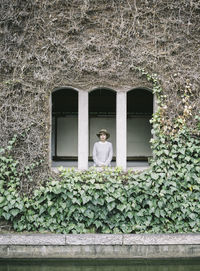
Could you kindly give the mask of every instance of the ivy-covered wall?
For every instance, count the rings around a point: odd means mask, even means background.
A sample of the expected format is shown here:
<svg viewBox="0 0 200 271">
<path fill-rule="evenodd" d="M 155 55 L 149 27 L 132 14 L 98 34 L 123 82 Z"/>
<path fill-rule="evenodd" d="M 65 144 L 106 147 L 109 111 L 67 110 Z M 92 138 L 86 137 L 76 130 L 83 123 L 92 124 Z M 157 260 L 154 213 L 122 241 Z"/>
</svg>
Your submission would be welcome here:
<svg viewBox="0 0 200 271">
<path fill-rule="evenodd" d="M 200 210 L 199 206 L 200 188 L 200 149 L 199 138 L 192 137 L 188 129 L 184 128 L 173 137 L 162 135 L 159 139 L 155 139 L 153 145 L 155 157 L 149 169 L 139 174 L 130 171 L 124 172 L 117 168 L 113 170 L 108 168 L 98 172 L 94 167 L 85 172 L 62 169 L 58 178 L 52 178 L 44 185 L 35 190 L 31 196 L 22 195 L 18 192 L 20 188 L 20 178 L 23 174 L 29 177 L 31 172 L 29 168 L 23 173 L 18 172 L 18 164 L 8 154 L 14 140 L 10 145 L 1 155 L 0 160 L 0 174 L 1 178 L 0 185 L 0 217 L 8 221 L 13 229 L 19 231 L 38 231 L 43 232 L 48 231 L 60 233 L 154 233 L 195 232 L 200 232 Z"/>
<path fill-rule="evenodd" d="M 1 218 L 10 221 L 12 226 L 19 230 L 35 230 L 42 229 L 39 223 L 31 227 L 31 215 L 40 220 L 46 215 L 47 225 L 57 224 L 53 228 L 45 226 L 47 230 L 66 231 L 58 226 L 67 221 L 72 224 L 76 223 L 70 211 L 71 207 L 63 208 L 63 220 L 59 222 L 47 202 L 45 211 L 36 212 L 35 207 L 44 193 L 46 198 L 53 196 L 50 190 L 51 182 L 61 182 L 62 192 L 71 180 L 83 182 L 86 174 L 90 184 L 92 173 L 72 173 L 66 181 L 66 175 L 59 176 L 51 172 L 49 165 L 50 110 L 49 101 L 53 89 L 64 86 L 77 87 L 86 91 L 102 86 L 117 89 L 130 89 L 134 87 L 150 87 L 157 96 L 159 108 L 152 120 L 155 138 L 151 142 L 154 155 L 149 171 L 139 175 L 132 173 L 116 173 L 122 176 L 116 189 L 123 194 L 124 202 L 128 202 L 132 196 L 137 198 L 137 210 L 133 205 L 126 213 L 124 223 L 130 226 L 124 231 L 117 223 L 115 228 L 114 224 L 95 226 L 96 216 L 90 218 L 91 224 L 81 217 L 79 222 L 84 224 L 80 230 L 65 230 L 82 232 L 94 229 L 101 232 L 110 231 L 139 232 L 133 225 L 141 225 L 136 218 L 136 213 L 143 209 L 147 211 L 142 217 L 148 222 L 147 216 L 151 214 L 151 225 L 140 231 L 180 231 L 198 231 L 199 211 L 197 210 L 199 193 L 199 146 L 200 122 L 199 115 L 200 106 L 199 83 L 199 36 L 200 4 L 198 0 L 188 1 L 136 1 L 74 0 L 70 1 L 58 0 L 52 1 L 40 0 L 3 0 L 0 9 L 0 60 L 0 147 L 0 177 L 1 187 L 0 210 Z M 104 202 L 103 208 L 108 211 L 106 219 L 121 213 L 118 200 L 114 200 L 115 208 L 109 211 L 105 194 L 100 188 Z M 104 188 L 110 182 L 119 182 L 109 172 L 104 179 L 99 172 L 95 182 L 100 178 Z M 94 212 L 95 205 L 89 206 L 84 200 L 79 204 Z M 58 210 L 60 196 L 56 197 L 52 200 Z M 37 196 L 33 194 L 36 189 L 44 189 Z M 122 181 L 128 174 L 127 187 Z M 147 205 L 147 197 L 155 205 Z M 126 187 L 130 190 L 132 194 L 126 194 Z M 173 208 L 172 214 L 164 211 Z M 151 193 L 146 193 L 148 184 Z M 159 210 L 156 215 L 149 212 Z M 49 218 L 56 219 L 51 224 Z M 70 197 L 66 200 L 70 205 Z M 181 221 L 179 226 L 178 213 Z M 166 194 L 169 189 L 171 195 Z M 136 190 L 137 186 L 142 189 Z M 158 202 L 163 199 L 162 204 Z M 135 180 L 138 185 L 134 185 Z"/>
<path fill-rule="evenodd" d="M 6 148 L 0 149 L 0 217 L 9 222 L 13 229 L 19 231 L 48 231 L 62 233 L 86 233 L 90 232 L 111 233 L 141 233 L 146 232 L 150 233 L 177 232 L 200 232 L 200 210 L 199 206 L 200 188 L 200 117 L 196 115 L 197 125 L 196 129 L 186 127 L 186 115 L 181 116 L 174 124 L 173 129 L 166 130 L 162 122 L 162 107 L 159 107 L 152 120 L 154 137 L 152 141 L 153 157 L 149 169 L 139 174 L 130 170 L 125 172 L 118 168 L 113 169 L 105 167 L 100 171 L 95 168 L 85 171 L 80 171 L 61 169 L 59 175 L 51 177 L 30 194 L 22 193 L 21 184 L 21 179 L 27 179 L 31 184 L 33 180 L 32 173 L 34 167 L 40 167 L 43 161 L 39 161 L 20 171 L 20 161 L 13 158 L 12 151 L 18 139 L 15 135 Z M 151 76 L 143 70 L 139 70 L 153 82 L 153 89 L 157 97 L 158 104 L 163 105 L 165 104 L 156 76 Z"/>
</svg>

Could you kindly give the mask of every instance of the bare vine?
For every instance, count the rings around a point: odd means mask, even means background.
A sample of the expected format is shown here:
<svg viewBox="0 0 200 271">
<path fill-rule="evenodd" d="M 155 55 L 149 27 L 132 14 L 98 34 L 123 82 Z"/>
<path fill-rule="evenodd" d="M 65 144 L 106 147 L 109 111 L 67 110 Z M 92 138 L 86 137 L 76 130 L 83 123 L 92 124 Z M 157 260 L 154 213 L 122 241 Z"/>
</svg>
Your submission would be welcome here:
<svg viewBox="0 0 200 271">
<path fill-rule="evenodd" d="M 187 102 L 190 111 L 187 121 L 190 126 L 195 124 L 194 115 L 199 114 L 200 102 L 199 88 L 200 38 L 200 4 L 199 0 L 148 0 L 144 1 L 128 0 L 50 0 L 0 0 L 0 95 L 0 144 L 5 145 L 13 134 L 24 135 L 15 150 L 15 155 L 20 158 L 23 166 L 36 160 L 44 159 L 44 167 L 35 173 L 37 181 L 45 177 L 44 168 L 48 169 L 49 142 L 50 126 L 49 97 L 52 90 L 56 87 L 70 85 L 88 89 L 95 84 L 115 87 L 124 85 L 129 86 L 141 85 L 146 81 L 135 72 L 135 67 L 142 67 L 151 72 L 157 73 L 162 84 L 167 103 L 167 108 L 164 115 L 166 122 L 170 122 L 178 117 L 185 109 L 182 96 L 189 84 L 190 89 Z"/>
</svg>

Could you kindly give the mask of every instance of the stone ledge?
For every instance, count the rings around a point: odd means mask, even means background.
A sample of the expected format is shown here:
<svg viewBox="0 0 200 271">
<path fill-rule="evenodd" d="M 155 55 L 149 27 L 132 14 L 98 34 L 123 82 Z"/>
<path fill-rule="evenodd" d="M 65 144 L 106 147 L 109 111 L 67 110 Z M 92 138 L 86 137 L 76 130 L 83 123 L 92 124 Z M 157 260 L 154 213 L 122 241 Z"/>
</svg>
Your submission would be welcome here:
<svg viewBox="0 0 200 271">
<path fill-rule="evenodd" d="M 171 246 L 165 245 L 160 246 L 158 245 L 155 246 L 151 245 L 147 246 L 147 245 L 124 246 L 114 245 L 73 245 L 66 246 L 50 245 L 41 246 L 35 245 L 34 246 L 30 245 L 29 246 L 23 245 L 0 245 L 0 258 L 16 258 L 14 259 L 23 258 L 41 258 L 49 258 L 78 259 L 82 258 L 99 259 L 130 259 L 143 258 L 147 259 L 160 258 L 200 258 L 200 245 L 175 245 L 177 246 L 169 245 Z"/>
<path fill-rule="evenodd" d="M 123 243 L 123 235 L 121 234 L 67 234 L 66 237 L 66 245 L 122 245 Z"/>
<path fill-rule="evenodd" d="M 33 245 L 31 246 L 38 245 L 65 245 L 65 235 L 59 234 L 0 234 L 0 245 Z"/>
<path fill-rule="evenodd" d="M 0 245 L 190 245 L 200 245 L 200 233 L 192 233 L 188 234 L 0 234 Z"/>
<path fill-rule="evenodd" d="M 123 237 L 123 244 L 126 245 L 190 245 L 195 244 L 200 245 L 200 234 L 191 233 L 189 234 L 124 234 Z"/>
<path fill-rule="evenodd" d="M 200 257 L 200 234 L 195 234 L 192 233 L 188 234 L 65 234 L 0 234 L 0 258 L 116 258 L 127 258 L 131 259 L 136 258 L 185 258 Z"/>
</svg>

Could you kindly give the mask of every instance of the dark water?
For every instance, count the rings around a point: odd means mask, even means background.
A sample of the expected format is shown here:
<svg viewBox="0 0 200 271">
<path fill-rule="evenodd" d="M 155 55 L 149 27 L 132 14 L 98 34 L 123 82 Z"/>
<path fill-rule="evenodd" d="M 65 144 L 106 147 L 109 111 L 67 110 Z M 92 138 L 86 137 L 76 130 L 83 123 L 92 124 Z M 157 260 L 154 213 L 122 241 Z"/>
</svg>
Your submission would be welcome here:
<svg viewBox="0 0 200 271">
<path fill-rule="evenodd" d="M 24 259 L 10 260 L 0 259 L 0 271 L 200 271 L 200 258 L 196 259 L 176 259 L 150 260 L 98 260 L 100 259 L 92 260 L 66 260 L 60 259 L 36 260 L 30 259 L 22 260 Z"/>
</svg>

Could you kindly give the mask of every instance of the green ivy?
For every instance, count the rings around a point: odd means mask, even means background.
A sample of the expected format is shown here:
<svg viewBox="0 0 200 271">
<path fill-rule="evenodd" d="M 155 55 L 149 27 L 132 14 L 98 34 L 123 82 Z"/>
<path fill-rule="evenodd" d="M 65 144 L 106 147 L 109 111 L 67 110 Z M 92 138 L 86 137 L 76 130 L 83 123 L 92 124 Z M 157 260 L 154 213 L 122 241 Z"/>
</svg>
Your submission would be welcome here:
<svg viewBox="0 0 200 271">
<path fill-rule="evenodd" d="M 7 147 L 3 148 L 0 148 L 0 219 L 4 219 L 13 222 L 16 217 L 23 213 L 25 209 L 24 202 L 24 198 L 20 194 L 20 187 L 21 179 L 25 177 L 28 181 L 32 180 L 31 173 L 33 168 L 39 165 L 41 162 L 32 163 L 30 166 L 25 166 L 24 170 L 20 170 L 19 164 L 20 164 L 19 160 L 14 159 L 12 153 L 14 147 L 18 139 L 18 135 L 14 135 L 12 139 L 8 143 Z"/>
<path fill-rule="evenodd" d="M 163 136 L 153 140 L 153 151 L 154 157 L 150 169 L 139 174 L 130 171 L 124 172 L 118 168 L 112 170 L 108 168 L 102 171 L 98 171 L 94 168 L 87 171 L 65 170 L 60 170 L 60 180 L 50 180 L 47 184 L 34 191 L 34 193 L 31 198 L 19 195 L 16 188 L 18 181 L 16 173 L 16 167 L 12 166 L 12 172 L 1 175 L 4 179 L 1 183 L 0 210 L 0 216 L 13 223 L 13 228 L 17 231 L 48 231 L 60 233 L 86 233 L 90 232 L 109 233 L 159 233 L 188 232 L 199 232 L 200 228 L 200 207 L 199 203 L 200 193 L 200 149 L 199 138 L 192 137 L 188 130 L 186 129 L 181 132 L 169 140 L 169 136 Z M 6 163 L 9 166 L 12 158 L 7 158 Z M 6 179 L 12 180 L 5 184 Z M 1 155 L 1 161 L 5 161 Z"/>
<path fill-rule="evenodd" d="M 150 75 L 140 68 L 140 70 L 153 84 L 153 91 L 158 97 L 158 110 L 154 115 L 152 120 L 153 126 L 152 132 L 154 136 L 151 141 L 153 156 L 149 169 L 140 173 L 136 173 L 130 170 L 125 172 L 118 168 L 113 169 L 107 168 L 101 171 L 92 168 L 87 171 L 81 171 L 61 169 L 59 178 L 50 180 L 36 190 L 31 197 L 19 193 L 20 189 L 20 180 L 26 173 L 27 179 L 31 178 L 31 171 L 38 163 L 26 168 L 22 173 L 19 169 L 19 161 L 14 159 L 11 154 L 18 136 L 14 136 L 5 149 L 0 149 L 0 218 L 11 222 L 15 231 L 48 231 L 62 233 L 151 233 L 200 232 L 200 141 L 199 135 L 200 131 L 200 117 L 196 115 L 197 125 L 195 132 L 186 127 L 183 117 L 176 121 L 176 132 L 164 132 L 168 129 L 163 129 L 162 118 L 162 107 L 164 103 L 164 98 L 161 94 L 162 90 L 158 82 L 157 75 Z"/>
</svg>

